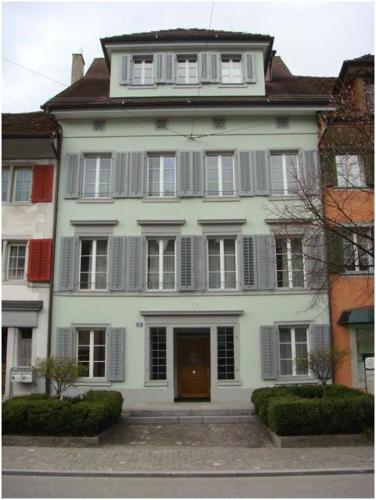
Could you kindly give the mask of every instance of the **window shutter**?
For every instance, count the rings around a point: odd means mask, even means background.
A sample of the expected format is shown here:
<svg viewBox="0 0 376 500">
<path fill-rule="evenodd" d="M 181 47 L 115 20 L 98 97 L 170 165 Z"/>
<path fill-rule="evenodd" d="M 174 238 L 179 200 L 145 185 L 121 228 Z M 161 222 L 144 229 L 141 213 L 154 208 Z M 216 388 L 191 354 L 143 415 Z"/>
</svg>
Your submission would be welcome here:
<svg viewBox="0 0 376 500">
<path fill-rule="evenodd" d="M 257 287 L 257 279 L 256 256 L 256 240 L 255 236 L 243 235 L 242 240 L 243 264 L 243 289 L 247 290 L 256 289 Z"/>
<path fill-rule="evenodd" d="M 308 288 L 318 289 L 322 289 L 326 287 L 326 262 L 325 241 L 323 233 L 313 230 L 308 232 L 307 236 L 304 240 L 303 250 L 305 261 L 305 265 L 306 283 Z"/>
<path fill-rule="evenodd" d="M 110 261 L 109 284 L 109 289 L 112 291 L 125 291 L 126 285 L 126 237 L 118 236 L 112 236 L 110 239 Z"/>
<path fill-rule="evenodd" d="M 260 326 L 261 342 L 261 368 L 262 378 L 265 380 L 274 380 L 278 378 L 279 372 L 279 346 L 278 331 L 277 327 L 272 325 L 270 326 Z"/>
<path fill-rule="evenodd" d="M 364 170 L 366 185 L 372 187 L 374 186 L 374 156 L 373 151 L 372 153 L 368 153 L 364 154 L 362 159 L 363 161 L 364 166 Z"/>
<path fill-rule="evenodd" d="M 208 80 L 212 83 L 216 83 L 220 81 L 220 55 L 217 53 L 208 53 L 208 60 L 209 66 L 210 80 Z"/>
<path fill-rule="evenodd" d="M 165 78 L 166 70 L 166 61 L 165 54 L 163 53 L 156 53 L 153 59 L 153 65 L 154 79 L 155 83 L 165 83 L 166 77 Z"/>
<path fill-rule="evenodd" d="M 203 236 L 193 236 L 193 251 L 194 273 L 194 286 L 195 290 L 202 290 L 206 289 L 207 275 L 206 265 L 207 255 L 207 249 L 206 238 Z"/>
<path fill-rule="evenodd" d="M 176 54 L 172 53 L 166 53 L 165 56 L 165 72 L 166 70 L 165 77 L 165 82 L 168 83 L 173 83 L 175 82 L 176 62 Z"/>
<path fill-rule="evenodd" d="M 29 240 L 28 271 L 27 279 L 31 282 L 46 282 L 50 281 L 51 275 L 52 244 L 52 239 Z"/>
<path fill-rule="evenodd" d="M 318 150 L 305 150 L 301 151 L 299 156 L 301 169 L 302 179 L 304 192 L 311 194 L 318 194 L 320 189 L 320 172 Z"/>
<path fill-rule="evenodd" d="M 113 167 L 112 180 L 112 193 L 114 198 L 118 198 L 127 197 L 128 192 L 128 172 L 127 157 L 127 153 L 116 153 L 113 158 L 113 162 L 112 163 Z"/>
<path fill-rule="evenodd" d="M 240 196 L 254 196 L 254 186 L 253 163 L 253 155 L 251 151 L 239 151 L 236 156 L 237 160 L 239 175 L 238 174 L 239 182 L 239 187 L 238 191 Z"/>
<path fill-rule="evenodd" d="M 253 156 L 254 164 L 253 162 L 254 176 L 254 185 L 255 195 L 266 196 L 270 194 L 270 187 L 271 183 L 270 174 L 270 154 L 266 151 L 254 151 Z"/>
<path fill-rule="evenodd" d="M 128 167 L 129 189 L 128 193 L 129 197 L 138 198 L 142 198 L 144 195 L 144 184 L 146 176 L 146 152 L 129 152 L 128 155 Z"/>
<path fill-rule="evenodd" d="M 81 175 L 81 170 L 83 167 L 83 159 L 81 155 L 77 154 L 66 154 L 66 160 L 67 170 L 65 198 L 68 199 L 73 199 L 78 197 L 79 191 L 79 187 Z"/>
<path fill-rule="evenodd" d="M 113 382 L 120 382 L 125 380 L 125 328 L 114 328 L 112 327 L 108 329 L 107 338 L 107 378 Z"/>
<path fill-rule="evenodd" d="M 77 281 L 76 273 L 77 271 L 78 249 L 79 242 L 78 238 L 72 237 L 62 237 L 61 240 L 60 267 L 60 272 L 59 291 L 74 291 Z"/>
<path fill-rule="evenodd" d="M 209 54 L 207 53 L 201 53 L 199 58 L 200 66 L 200 82 L 203 83 L 208 83 L 211 81 L 211 77 L 209 69 Z"/>
<path fill-rule="evenodd" d="M 144 248 L 145 246 L 143 237 L 139 236 L 131 236 L 127 238 L 126 267 L 126 290 L 132 292 L 139 292 L 143 290 L 144 286 L 144 266 L 145 252 Z"/>
<path fill-rule="evenodd" d="M 252 53 L 245 53 L 242 58 L 243 62 L 243 66 L 244 78 L 245 82 L 250 83 L 254 83 L 256 82 L 256 78 L 255 55 Z"/>
<path fill-rule="evenodd" d="M 312 353 L 319 351 L 327 350 L 331 348 L 330 327 L 328 324 L 313 324 L 310 328 L 310 342 L 309 351 Z"/>
<path fill-rule="evenodd" d="M 32 171 L 32 190 L 31 199 L 32 203 L 41 202 L 52 202 L 53 175 L 53 165 L 34 165 Z"/>
<path fill-rule="evenodd" d="M 327 234 L 328 238 L 328 265 L 330 273 L 339 274 L 343 273 L 345 271 L 344 260 L 344 240 L 342 236 L 329 230 Z"/>
<path fill-rule="evenodd" d="M 177 251 L 180 273 L 178 281 L 178 288 L 183 291 L 189 291 L 194 289 L 194 263 L 193 259 L 194 249 L 194 236 L 183 236 L 178 239 L 178 251 Z"/>
<path fill-rule="evenodd" d="M 275 289 L 275 277 L 276 273 L 275 252 L 273 240 L 272 236 L 268 235 L 257 235 L 256 238 L 257 271 L 258 277 L 258 288 L 262 290 L 265 289 Z"/>
<path fill-rule="evenodd" d="M 177 153 L 177 169 L 178 173 L 177 177 L 179 180 L 179 196 L 184 197 L 196 197 L 203 196 L 203 164 L 201 152 L 191 151 L 181 151 Z"/>
<path fill-rule="evenodd" d="M 75 329 L 67 327 L 57 328 L 56 354 L 57 357 L 62 357 L 76 359 L 76 354 L 75 350 L 76 346 L 76 334 Z"/>
<path fill-rule="evenodd" d="M 129 85 L 131 82 L 131 72 L 132 56 L 128 54 L 121 56 L 121 69 L 120 84 Z"/>
<path fill-rule="evenodd" d="M 325 151 L 321 153 L 321 161 L 323 172 L 324 186 L 338 186 L 337 174 L 337 170 L 335 158 L 335 153 L 330 151 Z"/>
</svg>

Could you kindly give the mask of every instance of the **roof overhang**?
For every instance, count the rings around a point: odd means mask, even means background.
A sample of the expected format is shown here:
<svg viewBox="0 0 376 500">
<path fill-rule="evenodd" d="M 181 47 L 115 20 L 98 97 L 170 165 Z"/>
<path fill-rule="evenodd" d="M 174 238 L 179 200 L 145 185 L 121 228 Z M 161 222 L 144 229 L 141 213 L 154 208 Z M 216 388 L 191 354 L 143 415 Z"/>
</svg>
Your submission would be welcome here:
<svg viewBox="0 0 376 500">
<path fill-rule="evenodd" d="M 371 305 L 370 307 L 359 308 L 344 310 L 341 315 L 338 321 L 339 325 L 364 324 L 374 324 L 374 309 Z"/>
<path fill-rule="evenodd" d="M 58 143 L 58 137 L 46 135 L 45 136 L 19 135 L 2 135 L 2 156 L 4 160 L 26 159 L 30 160 L 37 159 L 57 159 Z"/>
</svg>

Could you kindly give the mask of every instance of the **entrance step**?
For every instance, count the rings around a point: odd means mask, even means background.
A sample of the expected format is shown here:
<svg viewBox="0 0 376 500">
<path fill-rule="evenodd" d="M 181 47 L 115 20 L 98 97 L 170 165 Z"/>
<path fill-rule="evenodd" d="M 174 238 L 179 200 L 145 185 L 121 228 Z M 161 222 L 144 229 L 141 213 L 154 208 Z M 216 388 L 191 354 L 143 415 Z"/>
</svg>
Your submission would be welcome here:
<svg viewBox="0 0 376 500">
<path fill-rule="evenodd" d="M 245 423 L 254 421 L 256 417 L 252 413 L 251 408 L 204 408 L 175 408 L 171 409 L 130 409 L 123 413 L 123 419 L 130 424 L 151 424 L 196 423 L 216 423 L 220 424 L 233 423 Z"/>
</svg>

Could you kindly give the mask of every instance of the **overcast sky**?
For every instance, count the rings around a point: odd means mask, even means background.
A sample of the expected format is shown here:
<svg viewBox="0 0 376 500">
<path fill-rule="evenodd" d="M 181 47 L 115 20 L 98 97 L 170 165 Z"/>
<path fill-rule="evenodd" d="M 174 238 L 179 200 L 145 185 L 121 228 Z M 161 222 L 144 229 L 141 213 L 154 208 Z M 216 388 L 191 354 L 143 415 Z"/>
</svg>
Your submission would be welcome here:
<svg viewBox="0 0 376 500">
<path fill-rule="evenodd" d="M 102 37 L 152 30 L 176 28 L 208 28 L 212 6 L 212 2 L 136 2 L 2 2 L 2 79 L 3 112 L 21 112 L 38 110 L 41 104 L 62 90 L 64 86 L 34 74 L 4 60 L 6 59 L 65 84 L 70 83 L 71 54 L 82 49 L 87 68 L 94 57 L 103 57 L 99 40 Z M 306 75 L 337 76 L 343 60 L 374 52 L 374 15 L 372 2 L 235 2 L 215 1 L 211 28 L 267 34 L 275 36 L 274 47 L 294 74 Z"/>
</svg>

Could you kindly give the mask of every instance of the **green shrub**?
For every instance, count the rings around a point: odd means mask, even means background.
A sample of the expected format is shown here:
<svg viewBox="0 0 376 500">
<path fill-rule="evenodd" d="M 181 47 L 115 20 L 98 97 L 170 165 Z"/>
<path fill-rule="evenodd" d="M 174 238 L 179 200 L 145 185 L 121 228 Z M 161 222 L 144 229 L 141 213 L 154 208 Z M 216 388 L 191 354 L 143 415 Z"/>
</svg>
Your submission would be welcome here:
<svg viewBox="0 0 376 500">
<path fill-rule="evenodd" d="M 46 397 L 38 398 L 34 395 L 11 399 L 5 402 L 2 409 L 3 427 L 3 434 L 53 435 L 70 436 L 89 436 L 97 434 L 113 425 L 118 419 L 121 413 L 123 399 L 120 393 L 112 391 L 91 391 L 83 397 L 60 400 Z"/>
</svg>

